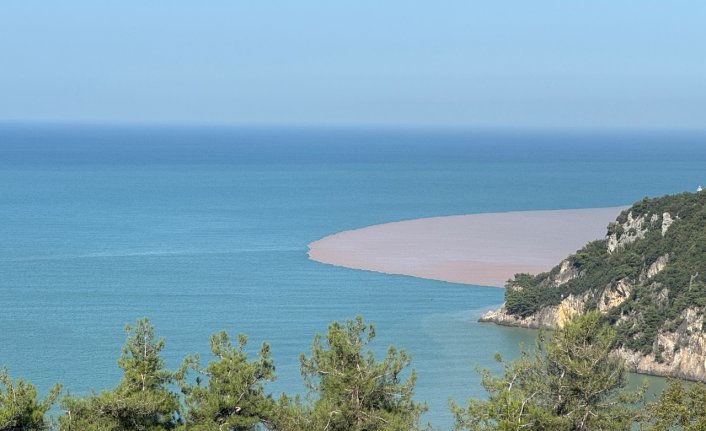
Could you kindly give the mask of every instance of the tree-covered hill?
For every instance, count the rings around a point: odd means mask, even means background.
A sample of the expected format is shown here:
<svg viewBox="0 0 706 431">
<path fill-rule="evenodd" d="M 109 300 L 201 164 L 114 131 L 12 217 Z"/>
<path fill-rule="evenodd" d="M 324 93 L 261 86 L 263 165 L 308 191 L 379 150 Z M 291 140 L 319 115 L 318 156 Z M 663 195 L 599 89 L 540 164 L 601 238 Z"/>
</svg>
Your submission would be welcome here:
<svg viewBox="0 0 706 431">
<path fill-rule="evenodd" d="M 613 325 L 618 335 L 618 350 L 635 370 L 644 372 L 705 380 L 706 338 L 703 331 L 703 316 L 706 306 L 706 192 L 671 195 L 653 199 L 645 198 L 624 211 L 608 227 L 605 239 L 591 242 L 548 272 L 537 275 L 518 274 L 508 282 L 505 297 L 506 302 L 503 310 L 488 313 L 482 320 L 503 324 L 532 327 L 559 327 L 571 315 L 598 310 L 606 322 Z"/>
</svg>

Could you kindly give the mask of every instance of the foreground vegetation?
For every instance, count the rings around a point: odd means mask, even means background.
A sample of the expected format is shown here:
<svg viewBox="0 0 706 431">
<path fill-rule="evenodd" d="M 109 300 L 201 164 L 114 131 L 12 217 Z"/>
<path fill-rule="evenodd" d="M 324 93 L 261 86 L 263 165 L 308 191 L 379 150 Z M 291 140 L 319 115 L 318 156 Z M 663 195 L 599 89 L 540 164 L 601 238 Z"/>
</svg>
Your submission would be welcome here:
<svg viewBox="0 0 706 431">
<path fill-rule="evenodd" d="M 283 395 L 277 400 L 264 390 L 266 383 L 275 379 L 275 369 L 268 344 L 263 344 L 255 358 L 249 359 L 245 351 L 247 338 L 240 334 L 235 345 L 224 331 L 213 335 L 209 342 L 214 359 L 203 366 L 198 356 L 188 356 L 178 370 L 167 370 L 160 355 L 165 341 L 155 337 L 153 328 L 146 318 L 126 328 L 127 337 L 118 362 L 124 374 L 115 388 L 83 396 L 65 395 L 60 399 L 61 388 L 56 386 L 40 399 L 34 386 L 21 380 L 13 381 L 4 368 L 0 374 L 0 431 L 68 430 L 85 431 L 159 431 L 163 430 L 240 431 L 264 429 L 294 431 L 411 431 L 432 428 L 420 422 L 426 406 L 412 400 L 416 375 L 409 368 L 411 359 L 405 351 L 390 347 L 385 357 L 379 362 L 366 347 L 375 337 L 375 328 L 357 317 L 352 321 L 331 323 L 325 336 L 316 335 L 310 353 L 300 357 L 302 375 L 309 392 L 305 397 Z M 504 372 L 498 376 L 481 369 L 482 383 L 488 395 L 486 399 L 471 399 L 465 408 L 451 403 L 456 430 L 577 430 L 628 430 L 635 427 L 656 431 L 676 429 L 706 430 L 706 387 L 698 383 L 685 388 L 681 382 L 673 381 L 658 401 L 644 404 L 642 391 L 626 391 L 626 370 L 621 360 L 609 353 L 618 339 L 616 331 L 602 322 L 599 313 L 589 313 L 574 319 L 547 339 L 541 333 L 532 352 L 524 351 L 519 360 L 504 364 Z M 48 414 L 58 401 L 60 413 L 51 419 Z"/>
</svg>

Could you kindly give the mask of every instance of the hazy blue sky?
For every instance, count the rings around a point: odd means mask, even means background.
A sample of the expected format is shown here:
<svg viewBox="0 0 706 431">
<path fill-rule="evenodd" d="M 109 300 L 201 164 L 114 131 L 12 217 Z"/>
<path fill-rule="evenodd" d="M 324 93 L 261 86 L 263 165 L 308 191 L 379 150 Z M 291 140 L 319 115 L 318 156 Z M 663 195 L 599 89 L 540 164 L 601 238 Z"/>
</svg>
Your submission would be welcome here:
<svg viewBox="0 0 706 431">
<path fill-rule="evenodd" d="M 685 127 L 706 128 L 706 1 L 652 0 L 554 0 L 422 1 L 406 0 L 188 1 L 2 0 L 0 4 L 0 120 L 155 122 L 452 124 L 478 126 Z"/>
</svg>

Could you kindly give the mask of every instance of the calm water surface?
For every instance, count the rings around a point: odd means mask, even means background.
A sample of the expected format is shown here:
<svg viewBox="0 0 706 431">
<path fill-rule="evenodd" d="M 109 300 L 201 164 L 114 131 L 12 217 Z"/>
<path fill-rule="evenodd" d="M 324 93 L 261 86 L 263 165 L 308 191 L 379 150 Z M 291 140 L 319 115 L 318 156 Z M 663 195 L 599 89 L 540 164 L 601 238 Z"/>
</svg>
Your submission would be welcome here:
<svg viewBox="0 0 706 431">
<path fill-rule="evenodd" d="M 331 267 L 307 260 L 306 244 L 331 233 L 372 224 L 419 217 L 515 210 L 577 208 L 624 205 L 642 198 L 693 189 L 706 181 L 706 140 L 704 135 L 677 133 L 574 133 L 413 130 L 255 129 L 0 125 L 0 363 L 7 364 L 13 375 L 27 377 L 43 389 L 60 380 L 73 393 L 115 385 L 121 374 L 115 363 L 124 337 L 121 327 L 141 316 L 149 316 L 167 343 L 164 355 L 170 367 L 176 367 L 185 354 L 208 351 L 208 335 L 222 329 L 249 334 L 253 351 L 263 340 L 271 343 L 279 379 L 268 387 L 275 393 L 303 391 L 297 357 L 308 349 L 315 331 L 324 332 L 329 322 L 360 315 L 377 326 L 376 350 L 382 354 L 391 343 L 409 350 L 419 376 L 417 397 L 430 403 L 427 419 L 445 429 L 451 425 L 447 398 L 463 401 L 469 396 L 483 396 L 473 366 L 493 367 L 493 353 L 514 357 L 519 343 L 532 344 L 533 332 L 475 323 L 481 312 L 502 302 L 502 289 L 445 283 Z"/>
</svg>

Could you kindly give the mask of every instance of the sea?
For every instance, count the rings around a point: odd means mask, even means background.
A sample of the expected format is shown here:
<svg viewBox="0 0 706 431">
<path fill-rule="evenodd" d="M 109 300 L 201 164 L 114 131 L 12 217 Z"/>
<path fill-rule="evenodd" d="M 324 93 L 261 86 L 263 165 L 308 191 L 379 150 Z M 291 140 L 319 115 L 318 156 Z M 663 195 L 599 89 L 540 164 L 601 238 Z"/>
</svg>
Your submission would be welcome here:
<svg viewBox="0 0 706 431">
<path fill-rule="evenodd" d="M 623 206 L 644 198 L 693 190 L 706 181 L 706 133 L 689 131 L 460 129 L 456 128 L 257 127 L 69 124 L 0 124 L 0 365 L 6 365 L 12 376 L 30 380 L 43 392 L 57 381 L 72 395 L 115 386 L 122 374 L 116 363 L 125 336 L 123 326 L 146 315 L 167 343 L 162 353 L 168 367 L 176 368 L 187 354 L 200 353 L 209 360 L 209 335 L 220 330 L 248 334 L 248 351 L 254 354 L 263 342 L 270 343 L 278 378 L 265 388 L 274 395 L 306 392 L 299 370 L 299 354 L 309 352 L 314 334 L 324 333 L 330 323 L 360 316 L 376 326 L 377 336 L 369 346 L 381 358 L 391 344 L 409 351 L 417 374 L 416 399 L 427 402 L 429 410 L 423 419 L 442 429 L 451 429 L 450 398 L 462 404 L 470 397 L 484 397 L 476 367 L 499 370 L 494 353 L 513 360 L 522 344 L 531 348 L 536 332 L 477 323 L 479 314 L 502 303 L 504 290 L 346 269 L 309 261 L 306 244 L 335 232 L 381 223 L 422 217 L 505 211 Z"/>
</svg>

